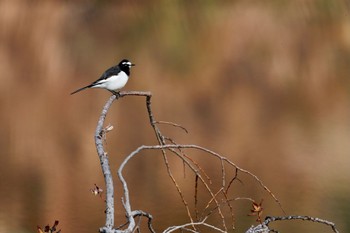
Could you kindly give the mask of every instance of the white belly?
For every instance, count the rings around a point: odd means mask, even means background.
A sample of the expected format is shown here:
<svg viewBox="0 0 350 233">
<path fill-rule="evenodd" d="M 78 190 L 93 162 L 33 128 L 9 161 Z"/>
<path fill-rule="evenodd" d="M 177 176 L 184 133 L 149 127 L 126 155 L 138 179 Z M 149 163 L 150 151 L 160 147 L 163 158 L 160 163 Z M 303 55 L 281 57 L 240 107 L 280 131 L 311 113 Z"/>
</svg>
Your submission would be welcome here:
<svg viewBox="0 0 350 233">
<path fill-rule="evenodd" d="M 125 86 L 128 80 L 128 76 L 123 72 L 121 72 L 117 75 L 115 75 L 108 78 L 109 79 L 99 81 L 93 88 L 104 88 L 108 90 L 115 91 L 119 90 Z"/>
</svg>

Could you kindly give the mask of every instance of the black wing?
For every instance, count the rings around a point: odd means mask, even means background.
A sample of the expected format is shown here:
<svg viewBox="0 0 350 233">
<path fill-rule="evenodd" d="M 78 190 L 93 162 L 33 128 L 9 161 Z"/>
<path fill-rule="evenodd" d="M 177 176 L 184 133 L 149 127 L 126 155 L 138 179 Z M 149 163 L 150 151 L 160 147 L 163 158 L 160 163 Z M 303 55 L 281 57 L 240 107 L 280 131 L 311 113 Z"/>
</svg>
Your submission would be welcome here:
<svg viewBox="0 0 350 233">
<path fill-rule="evenodd" d="M 81 91 L 85 89 L 90 88 L 94 86 L 100 82 L 101 80 L 105 80 L 109 77 L 113 75 L 116 75 L 121 71 L 118 65 L 116 65 L 106 70 L 101 76 L 101 77 L 92 83 L 75 91 L 71 93 L 71 95 Z"/>
<path fill-rule="evenodd" d="M 98 83 L 102 80 L 106 80 L 107 78 L 111 76 L 116 75 L 121 71 L 118 65 L 116 66 L 114 66 L 108 69 L 102 74 L 100 78 L 91 84 L 89 85 L 93 86 Z"/>
</svg>

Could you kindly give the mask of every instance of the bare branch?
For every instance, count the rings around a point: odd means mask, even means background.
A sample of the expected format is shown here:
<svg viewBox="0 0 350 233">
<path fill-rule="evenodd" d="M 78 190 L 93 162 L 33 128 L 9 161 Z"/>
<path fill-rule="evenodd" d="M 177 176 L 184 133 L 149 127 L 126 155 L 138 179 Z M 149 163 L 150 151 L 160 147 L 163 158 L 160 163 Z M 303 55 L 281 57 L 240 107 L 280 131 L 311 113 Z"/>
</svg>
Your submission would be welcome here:
<svg viewBox="0 0 350 233">
<path fill-rule="evenodd" d="M 309 221 L 324 224 L 331 227 L 334 233 L 339 233 L 339 232 L 336 228 L 334 223 L 329 221 L 314 217 L 308 216 L 267 216 L 262 224 L 265 224 L 267 227 L 271 222 L 275 221 L 279 221 L 294 220 L 298 220 Z"/>
<path fill-rule="evenodd" d="M 95 132 L 95 143 L 97 151 L 100 161 L 102 169 L 103 174 L 105 179 L 106 191 L 106 220 L 105 227 L 100 229 L 100 232 L 107 232 L 113 229 L 114 223 L 114 200 L 113 196 L 114 194 L 113 181 L 110 169 L 108 160 L 108 156 L 103 147 L 103 141 L 105 136 L 105 132 L 103 128 L 104 121 L 106 117 L 108 111 L 113 102 L 117 97 L 114 95 L 109 98 L 109 99 L 105 105 L 100 116 Z"/>
<path fill-rule="evenodd" d="M 246 231 L 246 233 L 267 233 L 271 231 L 268 226 L 271 222 L 275 221 L 279 221 L 298 220 L 309 221 L 317 223 L 324 224 L 331 227 L 333 232 L 338 233 L 340 232 L 336 229 L 336 228 L 334 223 L 329 221 L 314 217 L 308 216 L 268 216 L 264 219 L 266 220 L 260 224 L 256 226 L 253 226 Z"/>
</svg>

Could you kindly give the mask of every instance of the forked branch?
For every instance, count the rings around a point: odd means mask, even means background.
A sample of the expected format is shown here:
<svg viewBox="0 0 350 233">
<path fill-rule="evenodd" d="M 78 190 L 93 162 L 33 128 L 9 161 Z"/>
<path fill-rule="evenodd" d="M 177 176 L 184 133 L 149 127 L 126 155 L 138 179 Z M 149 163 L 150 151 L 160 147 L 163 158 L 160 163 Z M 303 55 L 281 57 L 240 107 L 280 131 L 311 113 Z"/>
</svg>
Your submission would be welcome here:
<svg viewBox="0 0 350 233">
<path fill-rule="evenodd" d="M 182 225 L 169 227 L 162 232 L 167 233 L 178 231 L 200 232 L 199 227 L 209 228 L 218 232 L 226 232 L 228 231 L 224 213 L 224 207 L 229 208 L 232 220 L 232 229 L 234 229 L 234 214 L 231 202 L 241 200 L 248 200 L 255 204 L 254 199 L 238 197 L 234 198 L 228 196 L 228 192 L 235 180 L 236 181 L 242 182 L 239 178 L 243 173 L 251 177 L 271 196 L 284 212 L 279 201 L 266 185 L 254 174 L 240 167 L 225 157 L 207 148 L 196 145 L 186 145 L 178 144 L 172 139 L 163 135 L 158 127 L 161 124 L 170 125 L 181 129 L 188 133 L 187 129 L 180 125 L 172 122 L 164 121 L 156 121 L 153 114 L 151 106 L 151 100 L 152 94 L 148 92 L 133 91 L 127 92 L 123 91 L 115 95 L 112 95 L 106 103 L 99 119 L 95 133 L 95 141 L 97 150 L 106 184 L 106 222 L 104 227 L 100 228 L 100 233 L 122 233 L 141 232 L 140 221 L 136 222 L 136 218 L 146 217 L 148 220 L 148 228 L 150 232 L 154 233 L 151 214 L 145 212 L 141 210 L 132 210 L 130 199 L 128 186 L 123 174 L 123 170 L 130 160 L 144 150 L 161 150 L 167 173 L 176 189 L 186 210 L 189 222 Z M 108 155 L 104 150 L 103 143 L 105 139 L 106 133 L 110 131 L 112 127 L 103 128 L 104 122 L 107 114 L 114 100 L 125 97 L 126 96 L 138 96 L 145 97 L 147 110 L 150 124 L 153 129 L 159 145 L 141 146 L 126 157 L 118 169 L 118 176 L 123 186 L 124 196 L 122 200 L 126 215 L 126 223 L 116 229 L 114 226 L 114 194 L 113 181 L 108 160 Z M 195 193 L 194 197 L 195 209 L 191 211 L 185 196 L 172 173 L 170 163 L 169 165 L 168 156 L 174 156 L 180 160 L 192 173 L 195 177 Z M 213 188 L 211 178 L 199 163 L 186 153 L 189 149 L 200 151 L 213 158 L 219 160 L 221 168 L 221 180 L 219 188 Z M 197 205 L 199 198 L 198 185 L 203 185 L 205 191 L 211 197 L 206 202 L 205 208 L 200 211 Z M 222 226 L 218 227 L 209 223 L 209 218 L 215 213 L 222 221 Z M 272 221 L 281 220 L 285 220 L 271 217 L 270 220 L 266 219 L 264 223 L 260 224 L 261 229 L 268 229 L 267 225 Z M 233 176 L 227 177 L 228 171 L 233 171 Z M 260 217 L 262 210 L 257 213 L 260 222 Z M 256 206 L 261 207 L 261 203 Z M 193 212 L 195 217 L 192 217 Z"/>
</svg>

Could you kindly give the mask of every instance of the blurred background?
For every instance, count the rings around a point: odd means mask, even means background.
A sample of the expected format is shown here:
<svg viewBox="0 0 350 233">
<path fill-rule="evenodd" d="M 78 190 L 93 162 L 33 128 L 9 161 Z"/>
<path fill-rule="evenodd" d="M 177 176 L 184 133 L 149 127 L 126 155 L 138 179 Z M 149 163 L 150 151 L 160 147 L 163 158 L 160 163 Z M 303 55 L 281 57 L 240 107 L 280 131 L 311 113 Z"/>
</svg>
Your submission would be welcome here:
<svg viewBox="0 0 350 233">
<path fill-rule="evenodd" d="M 98 117 L 111 93 L 99 89 L 89 90 L 70 96 L 70 92 L 97 79 L 106 69 L 126 57 L 136 64 L 125 90 L 140 90 L 153 92 L 153 108 L 156 119 L 178 123 L 189 129 L 189 134 L 165 125 L 160 126 L 164 134 L 178 142 L 204 146 L 227 157 L 241 167 L 254 173 L 268 186 L 281 202 L 287 214 L 310 215 L 333 221 L 341 232 L 350 232 L 350 65 L 350 18 L 348 1 L 313 0 L 221 1 L 76 1 L 23 1 L 1 0 L 0 5 L 0 148 L 0 232 L 36 232 L 36 225 L 43 226 L 57 219 L 62 232 L 96 232 L 105 222 L 103 198 L 93 196 L 89 190 L 96 184 L 105 189 L 93 137 Z M 159 232 L 168 226 L 188 222 L 185 209 L 165 170 L 160 153 L 144 153 L 130 162 L 125 174 L 130 186 L 132 207 L 149 212 L 155 217 L 154 228 Z M 128 97 L 114 103 L 105 122 L 114 125 L 114 130 L 108 134 L 106 149 L 109 153 L 112 170 L 114 174 L 122 159 L 140 145 L 157 143 L 148 121 L 144 98 Z M 277 204 L 251 179 L 242 177 L 243 184 L 235 183 L 233 197 L 244 196 L 264 201 L 264 215 L 283 215 Z M 193 178 L 188 169 L 184 177 L 182 163 L 171 158 L 171 167 L 191 205 L 193 197 Z M 255 218 L 247 216 L 252 203 L 239 201 L 234 203 L 237 232 L 242 232 L 255 222 Z M 331 232 L 330 228 L 305 222 L 290 222 L 273 226 L 284 232 Z M 212 161 L 208 156 L 190 151 L 210 174 L 220 174 L 220 164 Z M 124 222 L 124 213 L 120 202 L 121 192 L 119 183 L 116 178 L 116 226 Z"/>
</svg>

